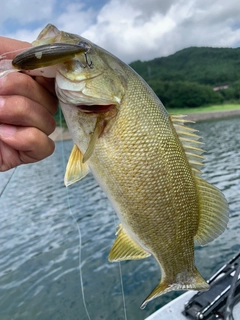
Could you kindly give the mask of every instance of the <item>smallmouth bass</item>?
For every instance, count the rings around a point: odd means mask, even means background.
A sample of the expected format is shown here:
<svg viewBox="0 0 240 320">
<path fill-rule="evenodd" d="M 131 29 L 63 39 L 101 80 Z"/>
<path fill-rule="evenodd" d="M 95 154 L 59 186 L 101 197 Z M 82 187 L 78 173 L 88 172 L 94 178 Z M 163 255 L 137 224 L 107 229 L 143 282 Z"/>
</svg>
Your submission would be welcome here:
<svg viewBox="0 0 240 320">
<path fill-rule="evenodd" d="M 47 25 L 33 44 L 35 47 L 20 54 L 13 61 L 14 67 L 23 70 L 28 70 L 49 67 L 56 80 L 56 92 L 70 132 L 74 142 L 74 146 L 69 159 L 64 180 L 67 186 L 84 178 L 90 170 L 108 197 L 121 222 L 117 231 L 117 236 L 109 254 L 109 261 L 116 261 L 142 259 L 153 254 L 161 269 L 162 277 L 160 282 L 140 306 L 144 308 L 148 302 L 164 293 L 174 290 L 207 290 L 209 286 L 199 273 L 194 263 L 194 242 L 200 245 L 205 245 L 221 234 L 226 228 L 228 220 L 228 205 L 222 193 L 200 177 L 203 158 L 200 137 L 190 128 L 185 125 L 186 120 L 181 116 L 170 116 L 159 99 L 145 81 L 126 64 L 102 48 L 79 36 L 60 31 L 52 25 Z M 51 51 L 52 44 L 63 44 L 53 51 Z M 38 71 L 27 71 L 32 75 Z"/>
</svg>

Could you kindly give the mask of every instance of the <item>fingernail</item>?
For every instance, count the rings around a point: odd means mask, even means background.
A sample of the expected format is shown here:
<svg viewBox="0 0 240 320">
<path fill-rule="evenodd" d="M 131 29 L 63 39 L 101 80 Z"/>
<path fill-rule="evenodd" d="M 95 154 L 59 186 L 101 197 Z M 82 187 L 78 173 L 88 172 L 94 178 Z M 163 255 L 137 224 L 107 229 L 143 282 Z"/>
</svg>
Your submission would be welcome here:
<svg viewBox="0 0 240 320">
<path fill-rule="evenodd" d="M 5 102 L 5 98 L 1 97 L 0 98 L 0 108 L 4 106 Z"/>
<path fill-rule="evenodd" d="M 0 137 L 7 138 L 8 138 L 14 135 L 16 131 L 17 130 L 15 126 L 8 125 L 4 124 L 1 124 L 0 127 Z"/>
</svg>

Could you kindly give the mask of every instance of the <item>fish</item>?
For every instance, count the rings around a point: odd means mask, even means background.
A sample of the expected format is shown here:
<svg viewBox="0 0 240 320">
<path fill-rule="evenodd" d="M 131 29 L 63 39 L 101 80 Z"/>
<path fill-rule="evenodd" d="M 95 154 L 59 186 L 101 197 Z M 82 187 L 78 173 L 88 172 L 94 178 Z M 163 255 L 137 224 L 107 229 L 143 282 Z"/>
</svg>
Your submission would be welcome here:
<svg viewBox="0 0 240 320">
<path fill-rule="evenodd" d="M 146 82 L 128 65 L 112 54 L 83 37 L 59 30 L 53 25 L 49 24 L 43 29 L 38 37 L 33 43 L 33 48 L 20 53 L 12 62 L 14 68 L 33 74 L 39 69 L 47 67 L 54 68 L 54 72 L 56 93 L 74 143 L 68 162 L 63 183 L 68 186 L 82 179 L 91 171 L 94 177 L 109 199 L 120 221 L 108 258 L 110 262 L 144 259 L 152 255 L 156 260 L 161 271 L 161 280 L 141 304 L 141 308 L 145 308 L 150 301 L 168 292 L 175 290 L 208 290 L 209 286 L 195 266 L 194 246 L 207 244 L 222 234 L 227 227 L 229 212 L 227 200 L 220 190 L 203 179 L 201 171 L 204 159 L 201 138 L 196 130 L 188 126 L 188 121 L 183 115 L 169 115 L 160 100 Z M 50 49 L 52 44 L 61 44 L 52 54 Z M 40 61 L 44 56 L 44 66 Z"/>
</svg>

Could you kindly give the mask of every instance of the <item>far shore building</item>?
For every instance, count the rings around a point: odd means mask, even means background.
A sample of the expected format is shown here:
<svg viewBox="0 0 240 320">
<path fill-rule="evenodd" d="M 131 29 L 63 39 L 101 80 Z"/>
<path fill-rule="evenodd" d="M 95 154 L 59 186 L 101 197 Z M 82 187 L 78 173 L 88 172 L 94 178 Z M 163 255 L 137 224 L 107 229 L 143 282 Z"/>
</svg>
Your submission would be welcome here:
<svg viewBox="0 0 240 320">
<path fill-rule="evenodd" d="M 229 87 L 229 85 L 221 85 L 223 86 L 218 86 L 213 88 L 214 91 L 222 90 L 230 88 Z"/>
</svg>

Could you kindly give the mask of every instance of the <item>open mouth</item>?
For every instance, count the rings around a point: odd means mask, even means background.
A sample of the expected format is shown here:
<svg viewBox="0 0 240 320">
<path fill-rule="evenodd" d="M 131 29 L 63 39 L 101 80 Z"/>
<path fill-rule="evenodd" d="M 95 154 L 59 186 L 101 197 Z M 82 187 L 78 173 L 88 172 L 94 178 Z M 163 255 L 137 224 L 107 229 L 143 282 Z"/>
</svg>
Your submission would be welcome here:
<svg viewBox="0 0 240 320">
<path fill-rule="evenodd" d="M 105 113 L 111 110 L 116 105 L 112 104 L 108 104 L 110 105 L 77 105 L 77 108 L 84 112 L 89 113 L 94 113 L 98 114 L 101 113 Z"/>
</svg>

